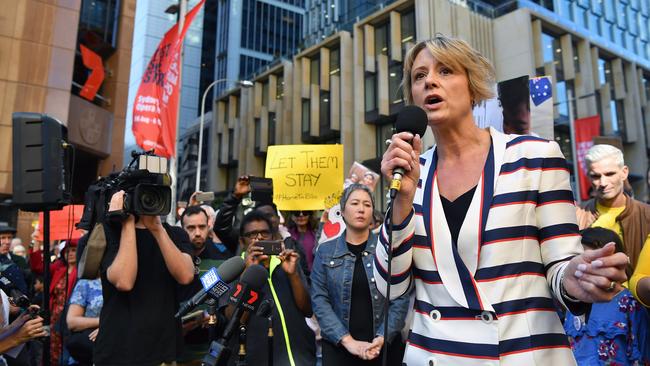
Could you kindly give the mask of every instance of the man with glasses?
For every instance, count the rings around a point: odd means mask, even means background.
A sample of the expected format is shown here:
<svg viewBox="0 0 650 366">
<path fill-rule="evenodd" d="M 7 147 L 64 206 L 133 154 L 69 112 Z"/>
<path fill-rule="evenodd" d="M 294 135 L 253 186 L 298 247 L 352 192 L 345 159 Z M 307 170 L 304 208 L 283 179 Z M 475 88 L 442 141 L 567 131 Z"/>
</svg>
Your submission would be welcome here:
<svg viewBox="0 0 650 366">
<path fill-rule="evenodd" d="M 315 365 L 315 335 L 305 322 L 305 318 L 312 315 L 311 303 L 305 275 L 298 264 L 300 257 L 296 251 L 285 247 L 279 255 L 263 255 L 263 248 L 256 244 L 261 240 L 271 240 L 273 236 L 272 225 L 268 217 L 261 212 L 254 210 L 243 217 L 240 229 L 239 241 L 247 267 L 256 264 L 264 266 L 269 272 L 269 277 L 265 286 L 260 293 L 262 300 L 272 304 L 273 356 L 273 365 Z M 245 347 L 247 365 L 268 365 L 267 337 L 269 329 L 268 319 L 258 316 L 248 316 Z M 237 331 L 230 340 L 229 349 L 239 349 L 239 335 Z M 235 365 L 238 357 L 234 354 L 229 361 L 229 365 Z"/>
<path fill-rule="evenodd" d="M 249 177 L 245 175 L 238 178 L 232 193 L 228 195 L 220 207 L 215 220 L 214 227 L 214 231 L 228 249 L 235 251 L 240 239 L 234 224 L 237 209 L 245 195 L 251 192 Z M 308 278 L 309 270 L 304 250 L 300 243 L 293 239 L 287 229 L 280 225 L 280 219 L 276 205 L 271 202 L 258 202 L 255 207 L 254 210 L 266 216 L 270 223 L 270 228 L 273 240 L 282 240 L 286 248 L 296 250 L 300 257 L 299 265 Z"/>
</svg>

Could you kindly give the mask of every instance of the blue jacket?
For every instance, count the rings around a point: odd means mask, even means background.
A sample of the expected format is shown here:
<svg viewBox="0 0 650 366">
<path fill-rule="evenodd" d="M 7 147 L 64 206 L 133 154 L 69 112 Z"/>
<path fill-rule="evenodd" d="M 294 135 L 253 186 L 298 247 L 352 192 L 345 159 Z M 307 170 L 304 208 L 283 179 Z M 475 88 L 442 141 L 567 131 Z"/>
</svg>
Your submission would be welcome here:
<svg viewBox="0 0 650 366">
<path fill-rule="evenodd" d="M 351 289 L 356 258 L 348 249 L 345 239 L 345 231 L 338 238 L 321 244 L 316 251 L 311 274 L 312 287 L 311 291 L 312 307 L 320 325 L 323 338 L 334 344 L 338 344 L 343 336 L 349 333 L 349 327 L 351 300 Z M 393 300 L 390 307 L 389 316 L 389 337 L 384 336 L 383 317 L 384 298 L 375 285 L 375 280 L 373 272 L 373 262 L 375 249 L 377 242 L 377 236 L 371 233 L 362 258 L 367 277 L 369 281 L 373 312 L 373 327 L 376 335 L 383 335 L 387 342 L 402 329 L 408 308 L 409 298 L 408 294 Z"/>
</svg>

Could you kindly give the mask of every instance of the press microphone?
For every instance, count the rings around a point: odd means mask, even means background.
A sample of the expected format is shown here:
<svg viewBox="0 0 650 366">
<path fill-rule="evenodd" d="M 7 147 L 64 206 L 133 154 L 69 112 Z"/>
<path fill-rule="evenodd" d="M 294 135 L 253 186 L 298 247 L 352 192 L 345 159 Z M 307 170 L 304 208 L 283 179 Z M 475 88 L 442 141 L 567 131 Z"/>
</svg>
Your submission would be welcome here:
<svg viewBox="0 0 650 366">
<path fill-rule="evenodd" d="M 183 304 L 175 315 L 176 318 L 180 318 L 197 306 L 203 303 L 208 296 L 217 299 L 227 293 L 230 289 L 229 283 L 236 279 L 243 271 L 245 267 L 244 260 L 237 256 L 224 261 L 217 269 L 213 267 L 200 278 L 203 288 L 193 296 L 190 300 Z"/>
<path fill-rule="evenodd" d="M 425 111 L 419 107 L 414 105 L 407 105 L 398 113 L 396 123 L 396 133 L 405 132 L 410 132 L 413 136 L 418 135 L 422 137 L 426 131 L 428 123 L 428 119 Z M 397 193 L 401 188 L 401 180 L 406 171 L 403 168 L 399 167 L 393 170 L 393 177 L 390 186 L 390 198 L 394 199 Z"/>
<path fill-rule="evenodd" d="M 268 277 L 268 273 L 266 269 L 260 265 L 252 265 L 244 271 L 239 282 L 229 300 L 234 306 L 234 311 L 226 326 L 220 339 L 211 343 L 210 348 L 208 352 L 203 359 L 202 365 L 217 365 L 222 357 L 228 358 L 230 351 L 225 345 L 228 339 L 231 338 L 234 331 L 238 326 L 244 311 L 255 311 L 261 300 L 260 290 L 264 285 Z"/>
<path fill-rule="evenodd" d="M 252 265 L 245 270 L 241 278 L 229 300 L 232 305 L 234 305 L 235 309 L 222 335 L 221 340 L 225 341 L 232 336 L 232 334 L 244 311 L 246 310 L 254 312 L 261 301 L 260 290 L 264 285 L 268 277 L 268 273 L 266 269 L 260 265 Z"/>
</svg>

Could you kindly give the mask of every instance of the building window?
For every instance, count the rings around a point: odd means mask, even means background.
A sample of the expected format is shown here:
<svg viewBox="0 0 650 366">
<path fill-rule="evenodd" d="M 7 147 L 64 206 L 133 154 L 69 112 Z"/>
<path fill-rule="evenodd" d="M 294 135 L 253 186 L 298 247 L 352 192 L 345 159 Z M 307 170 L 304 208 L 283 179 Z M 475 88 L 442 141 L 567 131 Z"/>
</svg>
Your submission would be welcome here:
<svg viewBox="0 0 650 366">
<path fill-rule="evenodd" d="M 276 113 L 274 112 L 269 112 L 268 117 L 269 122 L 268 125 L 268 146 L 271 146 L 276 144 L 276 123 L 277 125 L 276 117 Z"/>
<path fill-rule="evenodd" d="M 329 67 L 330 71 L 330 75 L 335 75 L 340 73 L 340 50 L 337 48 L 330 50 L 330 63 Z"/>
<path fill-rule="evenodd" d="M 320 83 L 320 57 L 316 56 L 310 60 L 310 83 L 313 85 L 319 85 Z"/>
<path fill-rule="evenodd" d="M 233 162 L 237 160 L 235 155 L 234 152 L 234 148 L 235 136 L 234 129 L 228 129 L 229 132 L 228 137 L 228 160 L 229 162 Z"/>
<path fill-rule="evenodd" d="M 305 136 L 309 136 L 310 132 L 310 100 L 305 98 L 302 101 L 302 109 L 301 114 L 302 112 L 301 121 L 301 129 L 303 137 L 304 138 Z"/>
<path fill-rule="evenodd" d="M 266 82 L 262 84 L 262 98 L 261 105 L 264 106 L 268 106 L 269 96 L 269 86 L 268 79 Z"/>
<path fill-rule="evenodd" d="M 580 68 L 579 55 L 578 48 L 576 43 L 572 43 L 572 47 L 573 59 L 575 73 L 579 73 L 580 72 Z"/>
<path fill-rule="evenodd" d="M 377 109 L 377 75 L 373 73 L 367 72 L 365 78 L 364 86 L 365 102 L 365 111 L 368 112 L 373 111 Z"/>
<path fill-rule="evenodd" d="M 401 15 L 401 38 L 402 36 L 401 43 L 403 44 L 409 42 L 415 42 L 415 20 L 414 11 L 412 10 Z"/>
<path fill-rule="evenodd" d="M 254 148 L 256 152 L 259 152 L 261 148 L 261 119 L 259 118 L 255 118 L 254 121 Z"/>
<path fill-rule="evenodd" d="M 283 76 L 279 76 L 277 77 L 276 92 L 276 99 L 279 100 L 283 98 L 284 94 L 284 90 L 285 82 Z"/>
<path fill-rule="evenodd" d="M 324 136 L 328 134 L 330 130 L 330 96 L 329 92 L 321 92 L 319 103 L 319 135 Z"/>
<path fill-rule="evenodd" d="M 548 34 L 544 33 L 542 33 L 542 47 L 543 61 L 544 63 L 553 62 L 554 58 L 554 51 L 555 53 L 553 46 L 554 41 L 554 37 Z"/>
<path fill-rule="evenodd" d="M 388 55 L 389 35 L 388 30 L 388 24 L 383 24 L 383 25 L 375 27 L 375 55 L 383 54 Z"/>
<path fill-rule="evenodd" d="M 403 95 L 402 88 L 400 87 L 402 79 L 403 71 L 403 67 L 401 63 L 396 63 L 389 67 L 389 100 L 391 104 L 399 103 L 403 101 Z"/>
</svg>

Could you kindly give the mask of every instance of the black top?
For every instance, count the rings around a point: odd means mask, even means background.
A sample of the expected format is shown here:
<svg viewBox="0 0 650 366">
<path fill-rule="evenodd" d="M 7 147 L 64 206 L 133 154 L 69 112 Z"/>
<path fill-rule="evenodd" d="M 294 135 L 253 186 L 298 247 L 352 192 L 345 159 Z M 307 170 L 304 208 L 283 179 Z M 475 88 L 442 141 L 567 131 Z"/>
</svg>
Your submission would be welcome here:
<svg viewBox="0 0 650 366">
<path fill-rule="evenodd" d="M 372 300 L 369 285 L 362 258 L 367 242 L 358 245 L 354 245 L 347 243 L 348 248 L 356 258 L 351 289 L 351 296 L 349 330 L 350 335 L 356 340 L 370 342 L 374 339 Z M 381 364 L 381 356 L 369 361 L 365 361 L 352 355 L 341 345 L 334 345 L 324 340 L 322 344 L 323 360 L 323 366 L 357 366 L 361 365 L 368 366 L 377 366 Z"/>
<path fill-rule="evenodd" d="M 175 319 L 174 315 L 178 308 L 177 282 L 168 271 L 159 247 L 150 231 L 146 229 L 136 229 L 137 263 L 137 274 L 133 289 L 129 291 L 119 291 L 107 278 L 107 270 L 115 258 L 119 247 L 121 224 L 105 225 L 106 229 L 107 246 L 100 268 L 104 303 L 100 316 L 100 330 L 96 342 L 94 361 L 97 366 L 110 365 L 158 365 L 163 362 L 170 362 L 176 360 L 180 340 L 180 321 Z M 169 236 L 181 251 L 191 255 L 192 249 L 187 233 L 183 229 L 163 224 Z"/>
<path fill-rule="evenodd" d="M 470 205 L 477 186 L 474 187 L 460 196 L 455 201 L 450 201 L 443 196 L 440 196 L 447 223 L 449 227 L 453 244 L 456 246 L 458 239 L 460 230 Z"/>
<path fill-rule="evenodd" d="M 350 335 L 357 340 L 371 342 L 374 338 L 372 301 L 369 284 L 362 259 L 367 243 L 367 241 L 359 245 L 354 245 L 347 243 L 348 248 L 356 257 L 354 269 L 351 293 L 350 318 L 349 327 Z"/>
<path fill-rule="evenodd" d="M 314 366 L 316 362 L 315 336 L 313 331 L 308 327 L 304 317 L 311 317 L 311 314 L 303 314 L 296 305 L 288 276 L 281 267 L 277 266 L 272 274 L 272 280 L 284 317 L 294 360 L 296 366 Z M 246 339 L 246 361 L 248 365 L 264 366 L 268 364 L 268 331 L 269 325 L 268 318 L 263 318 L 257 315 L 248 317 Z M 281 319 L 267 280 L 264 287 L 260 293 L 260 302 L 269 300 L 273 302 L 272 322 L 273 330 L 273 366 L 290 366 Z M 228 344 L 228 348 L 233 351 L 228 361 L 229 366 L 235 366 L 238 358 L 237 352 L 239 348 L 239 329 L 236 329 Z M 300 268 L 296 269 L 306 287 L 306 279 Z"/>
</svg>

